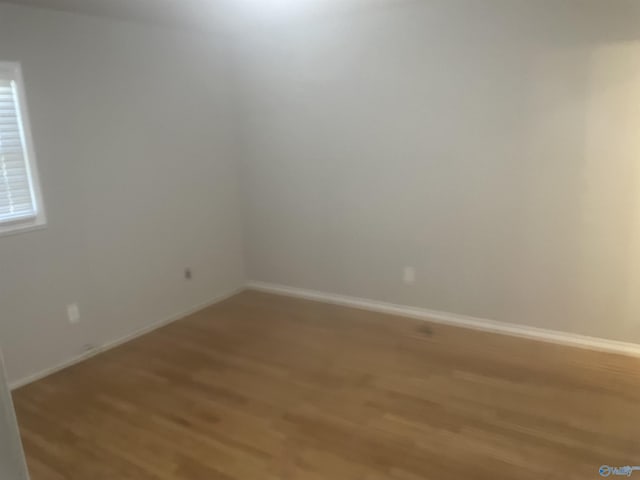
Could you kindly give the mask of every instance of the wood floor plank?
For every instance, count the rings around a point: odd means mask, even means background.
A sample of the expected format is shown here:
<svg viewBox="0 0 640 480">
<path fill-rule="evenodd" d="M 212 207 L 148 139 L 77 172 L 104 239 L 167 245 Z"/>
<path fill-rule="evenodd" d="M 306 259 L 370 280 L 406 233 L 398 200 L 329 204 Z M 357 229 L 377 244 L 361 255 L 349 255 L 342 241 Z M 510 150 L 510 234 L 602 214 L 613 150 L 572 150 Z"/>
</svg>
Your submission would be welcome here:
<svg viewBox="0 0 640 480">
<path fill-rule="evenodd" d="M 254 480 L 302 480 L 531 479 L 572 479 L 597 478 L 599 465 L 640 465 L 640 359 L 434 324 L 354 309 L 249 291 L 14 392 L 16 408 L 33 480 Z"/>
</svg>

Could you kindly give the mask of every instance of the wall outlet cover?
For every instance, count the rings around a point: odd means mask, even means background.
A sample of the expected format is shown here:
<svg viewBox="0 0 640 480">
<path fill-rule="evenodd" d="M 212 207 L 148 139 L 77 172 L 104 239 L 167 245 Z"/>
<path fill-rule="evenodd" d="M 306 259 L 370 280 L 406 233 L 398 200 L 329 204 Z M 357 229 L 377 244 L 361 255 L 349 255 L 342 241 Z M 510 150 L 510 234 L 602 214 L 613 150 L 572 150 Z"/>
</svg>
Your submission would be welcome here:
<svg viewBox="0 0 640 480">
<path fill-rule="evenodd" d="M 411 285 L 415 283 L 416 279 L 416 271 L 414 267 L 405 267 L 403 270 L 403 280 L 404 284 L 409 285 Z"/>
<path fill-rule="evenodd" d="M 70 324 L 76 324 L 80 322 L 80 313 L 79 308 L 77 304 L 71 304 L 67 306 L 67 310 L 68 320 Z"/>
</svg>

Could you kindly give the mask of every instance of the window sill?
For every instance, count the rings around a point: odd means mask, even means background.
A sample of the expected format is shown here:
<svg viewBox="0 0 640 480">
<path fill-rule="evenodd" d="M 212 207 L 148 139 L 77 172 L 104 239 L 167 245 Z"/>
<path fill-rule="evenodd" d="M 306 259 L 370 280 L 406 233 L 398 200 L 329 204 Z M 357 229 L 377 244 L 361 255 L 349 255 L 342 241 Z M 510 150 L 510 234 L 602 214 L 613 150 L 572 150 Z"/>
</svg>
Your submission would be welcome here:
<svg viewBox="0 0 640 480">
<path fill-rule="evenodd" d="M 46 228 L 47 224 L 45 218 L 36 218 L 31 220 L 14 223 L 10 223 L 0 224 L 0 237 L 16 235 Z"/>
</svg>

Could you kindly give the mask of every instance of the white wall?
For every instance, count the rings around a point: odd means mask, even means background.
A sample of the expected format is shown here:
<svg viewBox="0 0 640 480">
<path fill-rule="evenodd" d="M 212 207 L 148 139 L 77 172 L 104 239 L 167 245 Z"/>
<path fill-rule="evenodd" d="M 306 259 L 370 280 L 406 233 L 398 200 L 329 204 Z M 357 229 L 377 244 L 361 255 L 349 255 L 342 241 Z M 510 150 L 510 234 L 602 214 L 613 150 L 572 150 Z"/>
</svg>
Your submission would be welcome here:
<svg viewBox="0 0 640 480">
<path fill-rule="evenodd" d="M 237 170 L 233 155 L 233 120 L 227 50 L 216 37 L 198 37 L 174 31 L 90 17 L 0 4 L 0 60 L 22 63 L 34 139 L 49 222 L 45 230 L 0 238 L 0 347 L 5 353 L 10 381 L 15 381 L 78 355 L 87 343 L 98 346 L 148 325 L 179 314 L 244 284 Z M 74 327 L 67 323 L 66 304 L 78 301 L 83 321 Z M 182 269 L 192 267 L 195 279 L 185 282 Z"/>
<path fill-rule="evenodd" d="M 632 1 L 568 0 L 423 0 L 353 14 L 331 15 L 241 34 L 232 53 L 224 39 L 90 17 L 0 5 L 0 60 L 22 62 L 49 223 L 45 230 L 0 238 L 0 347 L 5 353 L 12 382 L 79 355 L 86 344 L 101 345 L 194 307 L 243 284 L 243 254 L 253 279 L 640 343 L 640 21 Z M 69 302 L 79 302 L 83 323 L 68 325 L 65 309 Z M 400 280 L 403 266 L 417 267 L 417 284 L 405 287 Z M 185 265 L 195 269 L 191 283 L 181 278 Z"/>
<path fill-rule="evenodd" d="M 311 22 L 256 34 L 243 44 L 244 193 L 248 275 L 252 279 L 614 339 L 640 342 L 640 23 L 632 1 L 424 0 L 364 14 Z M 401 284 L 402 267 L 417 267 L 417 283 L 411 287 Z"/>
</svg>

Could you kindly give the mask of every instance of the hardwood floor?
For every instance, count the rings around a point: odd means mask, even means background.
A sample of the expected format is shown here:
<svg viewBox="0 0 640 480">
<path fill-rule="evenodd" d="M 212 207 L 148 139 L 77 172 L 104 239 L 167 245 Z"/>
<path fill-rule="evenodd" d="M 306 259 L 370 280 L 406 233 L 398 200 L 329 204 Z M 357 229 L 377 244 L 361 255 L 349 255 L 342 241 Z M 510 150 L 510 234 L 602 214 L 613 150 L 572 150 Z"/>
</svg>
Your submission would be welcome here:
<svg viewBox="0 0 640 480">
<path fill-rule="evenodd" d="M 597 479 L 599 465 L 640 465 L 640 359 L 595 352 L 445 326 L 347 308 L 253 292 L 245 292 L 222 303 L 15 392 L 15 402 L 33 480 L 134 480 L 157 479 L 212 480 L 471 479 Z"/>
</svg>

